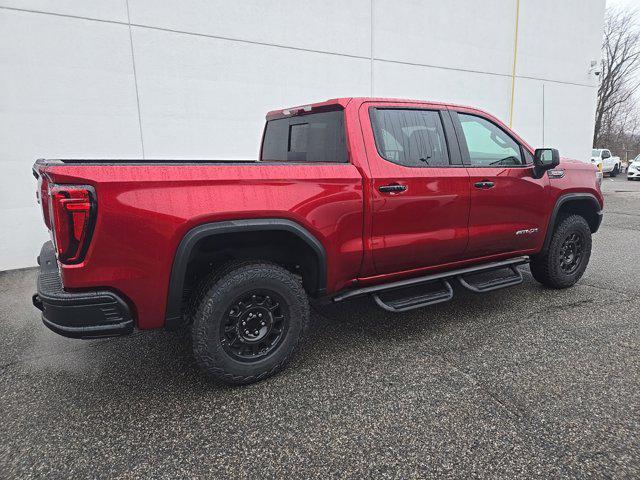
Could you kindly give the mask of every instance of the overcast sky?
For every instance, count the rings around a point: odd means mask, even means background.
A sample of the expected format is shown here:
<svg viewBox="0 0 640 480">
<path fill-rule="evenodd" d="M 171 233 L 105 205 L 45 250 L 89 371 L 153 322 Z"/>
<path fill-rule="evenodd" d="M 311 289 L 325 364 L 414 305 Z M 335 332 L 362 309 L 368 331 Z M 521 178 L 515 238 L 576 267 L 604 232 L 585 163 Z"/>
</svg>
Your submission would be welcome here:
<svg viewBox="0 0 640 480">
<path fill-rule="evenodd" d="M 631 9 L 636 8 L 636 9 L 640 9 L 640 0 L 607 0 L 606 2 L 607 6 L 613 6 L 613 5 Z"/>
</svg>

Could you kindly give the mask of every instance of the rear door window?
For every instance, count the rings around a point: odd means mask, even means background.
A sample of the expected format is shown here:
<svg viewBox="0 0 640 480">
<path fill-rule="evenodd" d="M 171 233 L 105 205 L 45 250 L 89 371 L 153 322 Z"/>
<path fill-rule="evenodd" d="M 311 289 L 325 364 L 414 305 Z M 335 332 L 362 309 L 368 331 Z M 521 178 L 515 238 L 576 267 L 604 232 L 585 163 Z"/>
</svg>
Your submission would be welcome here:
<svg viewBox="0 0 640 480">
<path fill-rule="evenodd" d="M 278 119 L 270 120 L 266 124 L 262 148 L 261 160 L 266 161 L 321 162 L 348 162 L 344 123 L 344 112 L 340 110 L 302 115 Z"/>
<path fill-rule="evenodd" d="M 450 163 L 447 145 L 441 118 L 439 112 L 434 110 L 373 108 L 370 114 L 377 149 L 381 157 L 391 162 L 410 167 L 448 166 Z"/>
</svg>

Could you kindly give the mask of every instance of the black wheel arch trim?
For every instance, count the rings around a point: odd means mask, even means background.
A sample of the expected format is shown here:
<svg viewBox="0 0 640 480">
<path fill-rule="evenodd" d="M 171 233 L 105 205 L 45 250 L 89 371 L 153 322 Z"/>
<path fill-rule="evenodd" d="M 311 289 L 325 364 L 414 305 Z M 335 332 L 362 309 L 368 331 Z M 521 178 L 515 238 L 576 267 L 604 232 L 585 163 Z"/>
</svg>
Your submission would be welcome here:
<svg viewBox="0 0 640 480">
<path fill-rule="evenodd" d="M 200 240 L 212 236 L 231 233 L 251 231 L 284 231 L 292 233 L 302 240 L 315 252 L 318 262 L 318 269 L 316 282 L 317 288 L 313 294 L 319 296 L 324 295 L 326 291 L 327 273 L 327 259 L 325 250 L 322 244 L 314 235 L 301 225 L 291 220 L 279 218 L 269 218 L 265 219 L 253 219 L 235 220 L 215 222 L 198 225 L 187 232 L 180 242 L 175 253 L 170 277 L 165 318 L 165 329 L 176 329 L 184 325 L 182 313 L 183 290 L 187 267 L 192 250 Z"/>
<path fill-rule="evenodd" d="M 598 231 L 602 217 L 602 210 L 600 204 L 595 196 L 589 193 L 567 193 L 558 198 L 548 222 L 547 229 L 543 246 L 541 252 L 542 253 L 547 251 L 553 235 L 553 227 L 557 219 L 559 211 L 564 204 L 570 201 L 581 200 L 588 200 L 593 204 L 595 213 L 596 213 L 598 219 L 595 227 L 592 231 L 593 234 Z"/>
</svg>

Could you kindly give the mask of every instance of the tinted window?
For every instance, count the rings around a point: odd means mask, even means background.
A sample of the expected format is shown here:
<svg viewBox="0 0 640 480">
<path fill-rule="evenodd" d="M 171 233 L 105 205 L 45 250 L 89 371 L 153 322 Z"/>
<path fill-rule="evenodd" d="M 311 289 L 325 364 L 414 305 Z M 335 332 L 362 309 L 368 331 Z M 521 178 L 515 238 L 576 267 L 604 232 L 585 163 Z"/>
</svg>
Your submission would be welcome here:
<svg viewBox="0 0 640 480">
<path fill-rule="evenodd" d="M 371 117 L 375 140 L 378 151 L 382 157 L 394 163 L 412 167 L 438 166 L 449 165 L 449 157 L 443 128 L 439 113 L 435 111 L 408 109 L 372 109 Z"/>
<path fill-rule="evenodd" d="M 476 116 L 458 113 L 458 117 L 461 123 L 469 153 L 471 165 L 476 166 L 507 166 L 522 165 L 523 163 L 519 144 L 508 135 L 499 127 L 486 119 Z"/>
<path fill-rule="evenodd" d="M 344 111 L 332 111 L 272 120 L 267 122 L 263 141 L 261 160 L 270 161 L 336 162 L 347 162 L 347 157 L 344 126 Z"/>
<path fill-rule="evenodd" d="M 529 152 L 526 148 L 523 148 L 525 159 L 525 163 L 529 165 L 532 164 L 533 164 L 534 160 L 533 154 Z"/>
</svg>

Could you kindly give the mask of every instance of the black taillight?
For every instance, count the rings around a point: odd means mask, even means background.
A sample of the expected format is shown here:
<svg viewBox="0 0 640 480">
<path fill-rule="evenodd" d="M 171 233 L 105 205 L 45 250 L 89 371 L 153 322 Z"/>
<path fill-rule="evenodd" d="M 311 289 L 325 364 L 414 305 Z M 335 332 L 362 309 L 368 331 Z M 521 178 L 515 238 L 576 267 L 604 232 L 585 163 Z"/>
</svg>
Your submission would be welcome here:
<svg viewBox="0 0 640 480">
<path fill-rule="evenodd" d="M 91 186 L 63 185 L 49 185 L 49 220 L 52 227 L 58 258 L 61 263 L 73 264 L 82 262 L 86 253 L 94 227 L 97 207 L 95 192 Z"/>
</svg>

